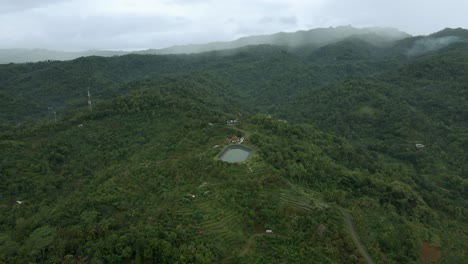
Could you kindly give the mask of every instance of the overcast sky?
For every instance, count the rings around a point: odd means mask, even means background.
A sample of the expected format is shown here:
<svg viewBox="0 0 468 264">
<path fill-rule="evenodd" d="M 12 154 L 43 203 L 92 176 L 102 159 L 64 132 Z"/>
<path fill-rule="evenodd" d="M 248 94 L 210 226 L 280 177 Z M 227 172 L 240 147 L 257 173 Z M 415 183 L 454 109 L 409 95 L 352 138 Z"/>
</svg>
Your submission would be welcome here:
<svg viewBox="0 0 468 264">
<path fill-rule="evenodd" d="M 468 0 L 226 0 L 44 0 L 0 0 L 0 48 L 42 48 L 64 50 L 109 49 L 122 49 L 127 50 L 165 47 L 175 45 L 202 43 L 213 41 L 227 41 L 250 35 L 267 34 L 283 31 L 292 31 L 332 26 L 347 25 L 358 27 L 377 26 L 394 27 L 413 35 L 428 34 L 449 27 L 461 27 L 468 28 Z"/>
</svg>

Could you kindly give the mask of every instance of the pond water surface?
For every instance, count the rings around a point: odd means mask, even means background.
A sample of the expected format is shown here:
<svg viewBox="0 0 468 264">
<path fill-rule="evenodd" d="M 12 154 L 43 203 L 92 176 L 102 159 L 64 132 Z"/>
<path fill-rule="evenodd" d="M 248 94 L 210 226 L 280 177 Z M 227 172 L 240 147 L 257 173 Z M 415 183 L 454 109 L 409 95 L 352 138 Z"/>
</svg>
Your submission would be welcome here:
<svg viewBox="0 0 468 264">
<path fill-rule="evenodd" d="M 248 148 L 241 145 L 234 145 L 228 147 L 220 153 L 218 157 L 223 161 L 230 162 L 240 162 L 244 161 L 248 159 L 252 151 L 252 150 Z"/>
</svg>

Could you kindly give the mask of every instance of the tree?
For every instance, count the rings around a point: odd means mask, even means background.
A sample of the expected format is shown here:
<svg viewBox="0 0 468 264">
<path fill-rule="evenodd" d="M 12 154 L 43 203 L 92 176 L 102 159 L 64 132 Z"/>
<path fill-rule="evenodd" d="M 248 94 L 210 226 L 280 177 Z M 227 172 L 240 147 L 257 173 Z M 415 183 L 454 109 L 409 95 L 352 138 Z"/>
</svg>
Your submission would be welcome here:
<svg viewBox="0 0 468 264">
<path fill-rule="evenodd" d="M 46 259 L 45 258 L 45 252 L 47 248 L 51 245 L 54 240 L 56 234 L 56 230 L 48 226 L 45 226 L 38 228 L 32 232 L 25 244 L 25 248 L 31 256 L 36 257 L 40 254 L 42 255 L 42 260 Z"/>
</svg>

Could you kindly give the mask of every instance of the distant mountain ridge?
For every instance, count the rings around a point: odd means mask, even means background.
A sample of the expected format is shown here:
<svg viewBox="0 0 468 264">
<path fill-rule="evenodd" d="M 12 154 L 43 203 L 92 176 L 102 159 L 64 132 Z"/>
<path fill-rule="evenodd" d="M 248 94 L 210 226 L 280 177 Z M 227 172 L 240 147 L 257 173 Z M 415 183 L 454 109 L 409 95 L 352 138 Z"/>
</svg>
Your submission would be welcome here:
<svg viewBox="0 0 468 264">
<path fill-rule="evenodd" d="M 35 62 L 51 60 L 72 60 L 81 57 L 94 56 L 98 56 L 107 57 L 124 55 L 129 54 L 129 52 L 121 51 L 92 50 L 76 52 L 71 52 L 61 51 L 42 49 L 0 49 L 0 64 L 13 63 L 20 63 Z"/>
<path fill-rule="evenodd" d="M 126 55 L 127 54 L 183 54 L 196 53 L 220 50 L 233 49 L 253 45 L 259 45 L 263 44 L 283 46 L 290 48 L 296 48 L 302 46 L 309 46 L 309 48 L 317 48 L 346 39 L 350 37 L 357 37 L 377 45 L 389 43 L 406 38 L 411 37 L 411 35 L 392 28 L 379 28 L 375 27 L 365 28 L 356 28 L 349 26 L 339 26 L 341 27 L 320 28 L 303 31 L 292 32 L 288 33 L 284 32 L 268 35 L 263 35 L 244 37 L 233 41 L 177 46 L 159 49 L 152 49 L 130 52 L 120 51 L 93 50 L 78 52 L 69 52 L 40 49 L 0 49 L 0 64 L 34 62 L 50 60 L 70 60 L 81 57 L 92 56 L 101 56 L 105 57 Z"/>
<path fill-rule="evenodd" d="M 379 28 L 375 27 L 365 28 L 356 28 L 349 26 L 342 26 L 338 27 L 322 28 L 313 29 L 306 31 L 299 31 L 290 33 L 282 32 L 270 35 L 265 35 L 245 37 L 231 42 L 215 42 L 206 44 L 177 46 L 161 49 L 152 49 L 144 51 L 134 52 L 140 54 L 166 54 L 197 53 L 215 50 L 232 49 L 250 45 L 255 45 L 266 44 L 282 46 L 293 48 L 306 45 L 318 48 L 322 46 L 343 40 L 352 37 L 360 37 L 364 39 L 375 39 L 376 44 L 380 44 L 399 40 L 412 36 L 408 34 L 393 28 Z"/>
<path fill-rule="evenodd" d="M 401 48 L 406 49 L 413 47 L 409 54 L 410 56 L 422 54 L 428 51 L 449 45 L 455 41 L 464 40 L 468 40 L 468 30 L 461 28 L 446 28 L 438 32 L 425 36 L 416 36 L 414 37 L 409 34 L 393 28 L 374 27 L 362 28 L 355 28 L 351 26 L 338 26 L 340 27 L 319 28 L 308 30 L 304 30 L 293 32 L 281 32 L 269 35 L 262 35 L 243 37 L 233 41 L 175 46 L 159 49 L 150 49 L 130 52 L 130 51 L 91 50 L 76 52 L 70 52 L 41 49 L 0 49 L 0 64 L 34 62 L 52 60 L 72 60 L 80 57 L 97 56 L 106 57 L 127 55 L 128 54 L 162 55 L 171 54 L 188 54 L 222 50 L 235 49 L 248 46 L 257 45 L 272 45 L 286 47 L 287 49 L 294 50 L 305 48 L 309 50 L 318 49 L 327 45 L 337 43 L 344 40 L 351 39 L 365 42 L 374 46 L 380 46 L 382 47 L 394 45 Z M 424 39 L 418 42 L 414 42 L 420 39 Z"/>
<path fill-rule="evenodd" d="M 468 38 L 468 30 L 458 27 L 460 28 L 446 28 L 442 30 L 435 33 L 428 35 L 431 37 L 440 37 L 453 36 L 463 38 Z"/>
</svg>

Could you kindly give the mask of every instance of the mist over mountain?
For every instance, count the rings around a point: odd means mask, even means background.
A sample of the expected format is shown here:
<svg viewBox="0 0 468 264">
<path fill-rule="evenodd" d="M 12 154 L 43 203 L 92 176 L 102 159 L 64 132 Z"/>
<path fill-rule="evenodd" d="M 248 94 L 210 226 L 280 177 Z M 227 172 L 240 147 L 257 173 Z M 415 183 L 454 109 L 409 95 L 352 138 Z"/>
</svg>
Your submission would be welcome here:
<svg viewBox="0 0 468 264">
<path fill-rule="evenodd" d="M 355 28 L 348 26 L 341 27 L 319 28 L 306 31 L 301 31 L 289 33 L 278 33 L 271 35 L 255 36 L 245 37 L 234 41 L 226 42 L 216 42 L 204 44 L 177 46 L 160 49 L 153 49 L 131 52 L 94 50 L 79 52 L 66 52 L 36 49 L 37 50 L 15 49 L 0 49 L 0 63 L 15 63 L 34 62 L 48 60 L 69 60 L 85 56 L 104 56 L 104 57 L 129 54 L 184 54 L 197 53 L 218 50 L 233 49 L 253 45 L 259 45 L 264 44 L 282 46 L 292 49 L 304 46 L 308 46 L 308 48 L 316 48 L 351 37 L 359 38 L 376 45 L 386 45 L 393 42 L 411 36 L 396 29 L 388 28 Z"/>
<path fill-rule="evenodd" d="M 161 49 L 152 49 L 137 51 L 122 51 L 92 50 L 77 52 L 69 52 L 40 49 L 0 49 L 0 63 L 19 63 L 34 62 L 50 60 L 72 60 L 80 57 L 95 56 L 109 57 L 112 56 L 120 56 L 128 54 L 144 54 L 148 55 L 163 54 L 188 54 L 206 52 L 220 50 L 226 50 L 255 45 L 272 45 L 284 47 L 291 51 L 297 51 L 304 48 L 309 51 L 348 39 L 358 41 L 378 47 L 403 46 L 408 56 L 416 56 L 445 47 L 453 43 L 468 39 L 468 30 L 460 28 L 454 29 L 447 28 L 441 31 L 432 34 L 426 37 L 422 36 L 413 37 L 408 34 L 392 28 L 356 28 L 349 26 L 342 26 L 338 27 L 322 28 L 313 29 L 306 31 L 300 31 L 288 33 L 283 32 L 270 35 L 244 37 L 230 42 L 218 42 L 170 47 Z"/>
<path fill-rule="evenodd" d="M 399 40 L 411 36 L 396 29 L 388 28 L 364 28 L 360 29 L 349 26 L 342 26 L 336 27 L 312 29 L 307 31 L 299 31 L 291 33 L 285 33 L 283 32 L 270 35 L 245 37 L 231 42 L 217 42 L 205 44 L 195 45 L 176 46 L 163 49 L 150 50 L 138 52 L 140 54 L 168 54 L 191 53 L 197 53 L 209 51 L 238 48 L 243 46 L 264 44 L 275 45 L 291 48 L 295 48 L 303 46 L 309 46 L 309 48 L 316 48 L 351 37 L 356 37 L 366 39 L 371 42 L 383 44 Z"/>
<path fill-rule="evenodd" d="M 425 53 L 437 50 L 445 47 L 453 43 L 461 41 L 461 38 L 460 38 L 456 36 L 447 36 L 445 37 L 430 37 L 416 40 L 413 45 L 408 51 L 408 55 L 410 56 L 414 56 L 421 55 Z"/>
</svg>

